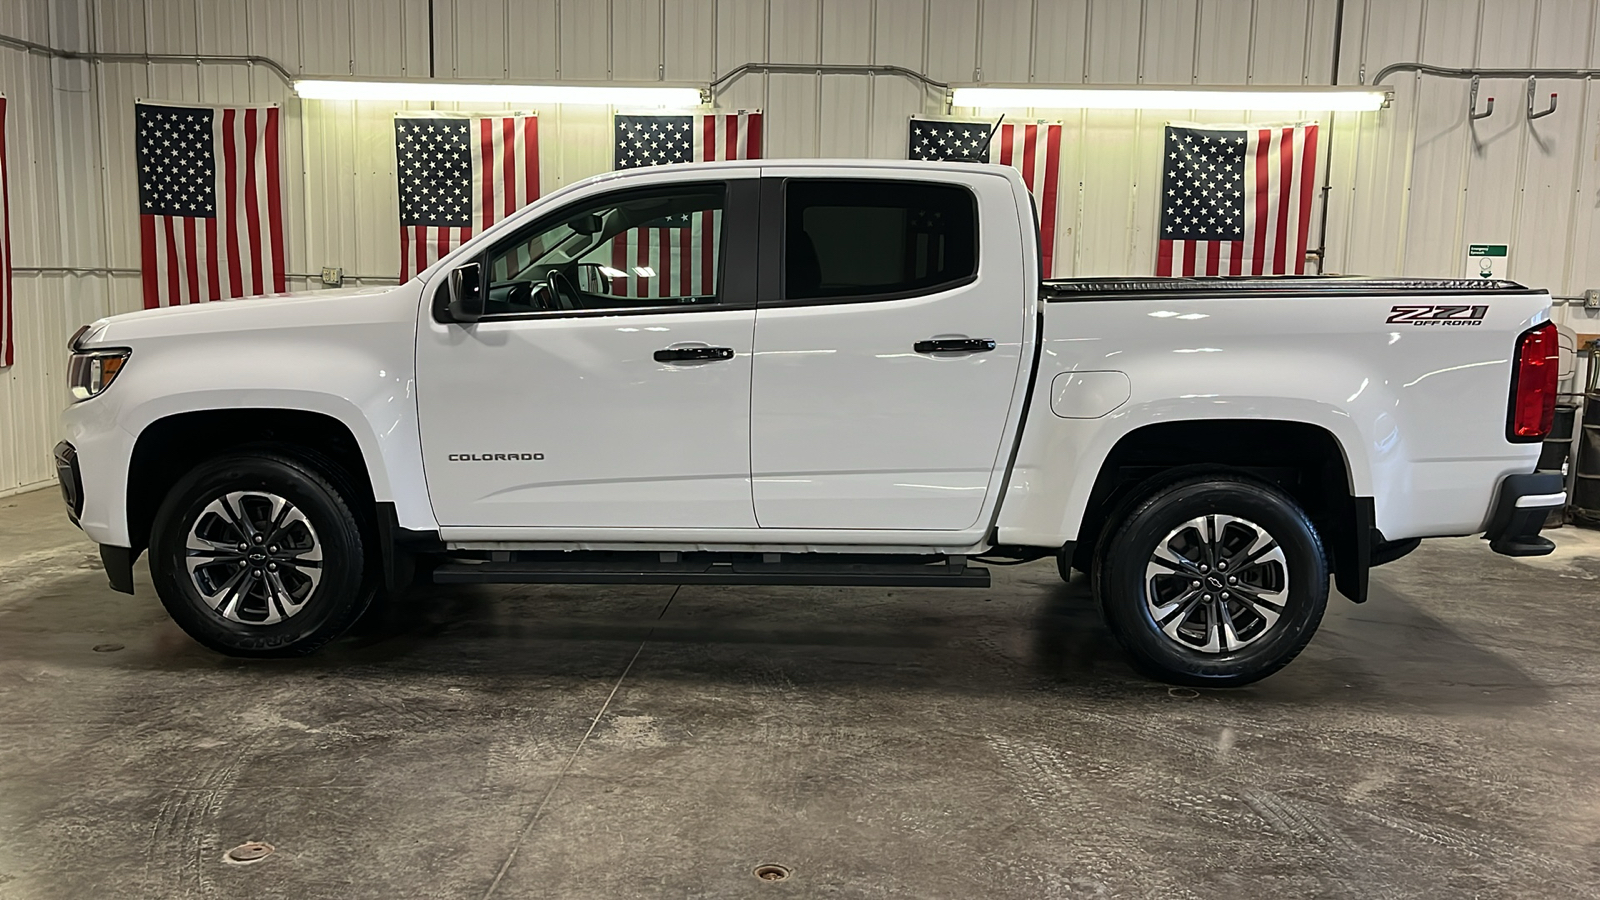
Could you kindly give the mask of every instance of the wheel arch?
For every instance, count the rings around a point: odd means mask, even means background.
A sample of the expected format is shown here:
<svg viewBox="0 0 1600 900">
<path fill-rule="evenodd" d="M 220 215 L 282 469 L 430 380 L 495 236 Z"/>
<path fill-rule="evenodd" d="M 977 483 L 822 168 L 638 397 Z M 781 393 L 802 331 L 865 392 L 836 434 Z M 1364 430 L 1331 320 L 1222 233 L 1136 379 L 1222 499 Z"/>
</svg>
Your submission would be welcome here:
<svg viewBox="0 0 1600 900">
<path fill-rule="evenodd" d="M 1323 538 L 1340 592 L 1356 602 L 1364 602 L 1374 534 L 1373 499 L 1357 494 L 1357 480 L 1344 445 L 1333 432 L 1319 425 L 1300 421 L 1257 419 L 1193 419 L 1146 424 L 1121 436 L 1105 456 L 1090 490 L 1073 549 L 1072 566 L 1087 571 L 1099 536 L 1128 499 L 1146 495 L 1171 481 L 1207 471 L 1241 472 L 1279 487 L 1305 509 Z"/>
<path fill-rule="evenodd" d="M 129 461 L 126 503 L 128 531 L 134 557 L 149 545 L 150 531 L 157 510 L 174 483 L 195 464 L 225 452 L 251 446 L 270 446 L 275 453 L 292 456 L 318 469 L 352 495 L 346 501 L 369 511 L 388 486 L 379 460 L 364 447 L 356 432 L 342 419 L 323 411 L 292 408 L 246 408 L 204 409 L 173 413 L 154 420 L 139 431 Z"/>
</svg>

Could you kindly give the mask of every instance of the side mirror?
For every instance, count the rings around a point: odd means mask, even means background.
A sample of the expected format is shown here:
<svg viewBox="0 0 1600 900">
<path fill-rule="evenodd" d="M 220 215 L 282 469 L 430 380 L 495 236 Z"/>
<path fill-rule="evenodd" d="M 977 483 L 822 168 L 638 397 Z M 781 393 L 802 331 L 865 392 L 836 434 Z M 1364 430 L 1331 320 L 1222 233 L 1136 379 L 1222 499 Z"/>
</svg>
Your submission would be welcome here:
<svg viewBox="0 0 1600 900">
<path fill-rule="evenodd" d="M 469 324 L 479 321 L 483 315 L 485 306 L 481 282 L 481 271 L 479 263 L 472 263 L 457 268 L 448 275 L 449 302 L 448 311 L 450 319 L 456 323 Z"/>
</svg>

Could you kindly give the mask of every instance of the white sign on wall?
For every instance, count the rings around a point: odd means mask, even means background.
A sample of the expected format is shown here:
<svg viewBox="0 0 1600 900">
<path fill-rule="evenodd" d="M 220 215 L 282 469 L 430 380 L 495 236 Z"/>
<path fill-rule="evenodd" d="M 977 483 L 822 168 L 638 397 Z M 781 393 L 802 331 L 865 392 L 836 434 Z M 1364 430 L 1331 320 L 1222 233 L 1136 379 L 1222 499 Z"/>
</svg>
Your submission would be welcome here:
<svg viewBox="0 0 1600 900">
<path fill-rule="evenodd" d="M 1486 279 L 1500 279 L 1506 277 L 1508 270 L 1508 244 L 1468 244 L 1468 277 L 1476 277 Z"/>
</svg>

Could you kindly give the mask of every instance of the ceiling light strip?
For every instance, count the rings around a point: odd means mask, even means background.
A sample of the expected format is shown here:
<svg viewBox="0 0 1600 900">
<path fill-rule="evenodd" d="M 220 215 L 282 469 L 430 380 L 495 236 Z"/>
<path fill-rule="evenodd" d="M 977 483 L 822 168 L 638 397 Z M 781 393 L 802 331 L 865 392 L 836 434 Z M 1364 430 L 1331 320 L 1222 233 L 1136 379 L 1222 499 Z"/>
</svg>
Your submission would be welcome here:
<svg viewBox="0 0 1600 900">
<path fill-rule="evenodd" d="M 953 88 L 952 104 L 956 107 L 1068 109 L 1128 109 L 1266 111 L 1372 111 L 1386 106 L 1392 95 L 1388 90 L 1369 87 L 1278 87 L 1176 86 L 1090 86 L 1070 88 L 1056 88 L 996 86 Z"/>
<path fill-rule="evenodd" d="M 589 85 L 541 85 L 439 81 L 378 81 L 354 79 L 299 79 L 294 84 L 296 94 L 305 99 L 394 101 L 399 102 L 477 102 L 551 104 L 577 104 L 646 107 L 690 108 L 704 103 L 702 88 L 681 86 Z"/>
</svg>

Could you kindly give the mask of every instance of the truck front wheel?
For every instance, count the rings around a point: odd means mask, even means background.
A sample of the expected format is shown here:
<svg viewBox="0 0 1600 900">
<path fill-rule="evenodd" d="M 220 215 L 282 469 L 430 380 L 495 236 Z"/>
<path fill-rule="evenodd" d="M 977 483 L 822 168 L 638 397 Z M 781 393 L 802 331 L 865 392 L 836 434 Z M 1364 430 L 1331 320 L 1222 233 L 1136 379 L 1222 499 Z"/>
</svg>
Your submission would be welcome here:
<svg viewBox="0 0 1600 900">
<path fill-rule="evenodd" d="M 1264 678 L 1288 664 L 1311 640 L 1325 611 L 1329 575 L 1324 551 L 1314 526 L 1296 502 L 1274 487 L 1244 477 L 1214 474 L 1184 479 L 1154 491 L 1125 509 L 1127 514 L 1107 527 L 1097 549 L 1094 585 L 1109 628 L 1140 670 L 1153 677 L 1175 684 L 1218 687 L 1242 685 Z"/>
<path fill-rule="evenodd" d="M 154 585 L 169 614 L 194 639 L 217 652 L 244 657 L 305 656 L 342 634 L 362 613 L 374 594 L 364 575 L 364 537 L 346 499 L 327 478 L 299 460 L 269 453 L 240 453 L 215 458 L 196 467 L 174 485 L 157 512 L 152 528 L 150 563 Z"/>
</svg>

